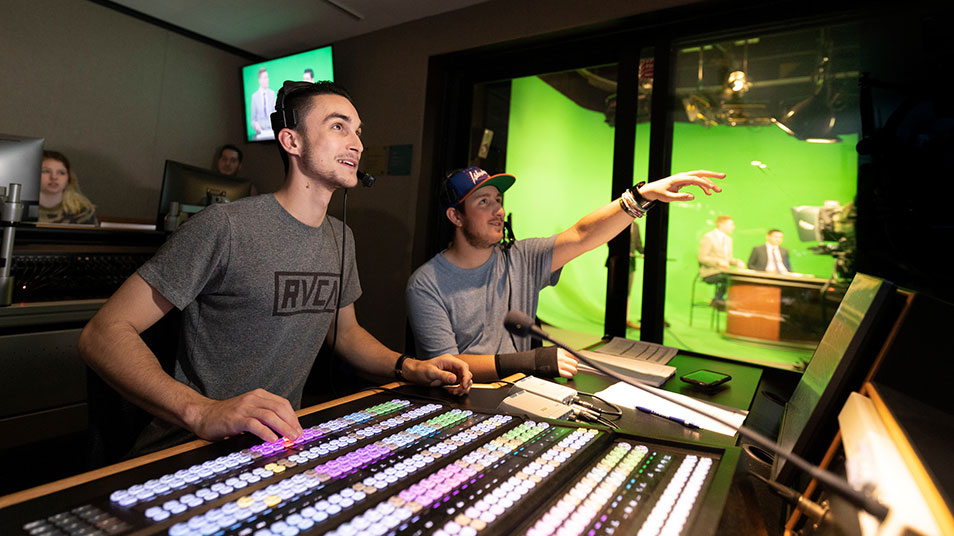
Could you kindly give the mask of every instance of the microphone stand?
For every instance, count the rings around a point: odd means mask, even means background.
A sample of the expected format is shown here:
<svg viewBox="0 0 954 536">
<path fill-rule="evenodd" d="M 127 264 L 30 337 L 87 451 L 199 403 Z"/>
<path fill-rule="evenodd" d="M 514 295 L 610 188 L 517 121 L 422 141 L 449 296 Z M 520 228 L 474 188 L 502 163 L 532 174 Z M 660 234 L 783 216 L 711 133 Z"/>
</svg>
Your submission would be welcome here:
<svg viewBox="0 0 954 536">
<path fill-rule="evenodd" d="M 792 463 L 855 506 L 867 512 L 883 523 L 889 512 L 889 508 L 866 494 L 851 487 L 847 481 L 829 472 L 814 466 L 795 454 L 779 449 L 775 442 L 755 431 L 741 426 L 736 426 L 719 417 L 689 406 L 664 391 L 651 392 L 640 382 L 636 382 L 584 356 L 553 338 L 533 323 L 529 317 L 516 311 L 510 311 L 503 322 L 507 330 L 519 336 L 529 336 L 550 342 L 575 356 L 579 360 L 608 376 L 633 386 L 647 393 L 652 394 L 691 411 L 699 413 L 723 425 L 738 431 L 739 435 L 752 441 L 759 446 L 779 456 Z"/>
<path fill-rule="evenodd" d="M 21 220 L 24 206 L 20 199 L 21 184 L 17 183 L 10 183 L 8 192 L 0 186 L 0 225 L 3 229 L 2 241 L 0 241 L 0 307 L 12 304 L 12 292 L 15 280 L 11 274 L 13 259 L 13 250 L 16 224 Z"/>
</svg>

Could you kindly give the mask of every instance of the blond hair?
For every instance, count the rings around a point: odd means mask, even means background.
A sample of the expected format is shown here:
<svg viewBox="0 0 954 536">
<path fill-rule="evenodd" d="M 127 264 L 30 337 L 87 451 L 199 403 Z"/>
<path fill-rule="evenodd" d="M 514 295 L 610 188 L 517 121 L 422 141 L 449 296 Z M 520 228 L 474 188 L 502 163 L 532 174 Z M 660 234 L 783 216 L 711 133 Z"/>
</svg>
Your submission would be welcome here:
<svg viewBox="0 0 954 536">
<path fill-rule="evenodd" d="M 63 212 L 70 214 L 77 214 L 85 211 L 94 212 L 96 207 L 81 191 L 76 174 L 72 170 L 68 158 L 64 155 L 56 151 L 45 151 L 43 153 L 43 159 L 51 159 L 60 162 L 65 166 L 68 176 L 68 182 L 62 194 L 61 205 Z"/>
</svg>

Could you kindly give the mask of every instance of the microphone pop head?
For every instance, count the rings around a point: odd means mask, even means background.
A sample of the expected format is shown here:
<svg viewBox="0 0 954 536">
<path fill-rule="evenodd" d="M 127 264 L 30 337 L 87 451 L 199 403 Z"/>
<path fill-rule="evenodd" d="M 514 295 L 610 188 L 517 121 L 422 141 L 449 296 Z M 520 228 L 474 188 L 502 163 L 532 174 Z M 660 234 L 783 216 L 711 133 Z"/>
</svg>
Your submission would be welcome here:
<svg viewBox="0 0 954 536">
<path fill-rule="evenodd" d="M 525 314 L 515 310 L 511 310 L 506 315 L 504 321 L 504 325 L 507 330 L 512 333 L 519 336 L 527 336 L 531 335 L 534 324 L 531 318 Z"/>
<path fill-rule="evenodd" d="M 364 187 L 369 188 L 372 186 L 376 179 L 368 173 L 364 172 L 360 170 L 357 170 L 357 177 Z"/>
</svg>

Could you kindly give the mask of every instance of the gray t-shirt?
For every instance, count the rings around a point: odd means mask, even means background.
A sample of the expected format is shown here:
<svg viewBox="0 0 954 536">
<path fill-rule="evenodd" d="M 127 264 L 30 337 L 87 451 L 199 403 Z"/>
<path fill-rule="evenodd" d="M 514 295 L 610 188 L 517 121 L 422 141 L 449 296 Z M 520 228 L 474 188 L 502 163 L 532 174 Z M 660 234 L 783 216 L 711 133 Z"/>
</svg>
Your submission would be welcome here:
<svg viewBox="0 0 954 536">
<path fill-rule="evenodd" d="M 479 267 L 471 269 L 460 268 L 449 262 L 442 251 L 411 274 L 406 290 L 406 298 L 410 323 L 417 344 L 417 355 L 423 359 L 443 354 L 494 354 L 530 350 L 530 340 L 526 337 L 511 337 L 503 326 L 503 320 L 508 310 L 515 309 L 535 318 L 539 291 L 549 285 L 554 285 L 559 281 L 560 270 L 551 272 L 553 249 L 556 236 L 516 241 L 508 252 L 500 246 L 495 247 L 489 259 Z"/>
<path fill-rule="evenodd" d="M 288 399 L 295 409 L 300 407 L 304 384 L 333 319 L 337 301 L 343 223 L 329 215 L 320 227 L 310 227 L 291 216 L 271 194 L 246 198 L 234 203 L 210 206 L 188 220 L 138 272 L 142 278 L 181 311 L 183 318 L 174 376 L 177 380 L 218 401 L 260 388 Z M 354 238 L 347 228 L 341 307 L 354 303 L 361 293 L 355 261 Z M 153 450 L 166 446 L 162 440 L 176 430 L 173 426 L 155 419 L 136 445 L 139 450 Z"/>
</svg>

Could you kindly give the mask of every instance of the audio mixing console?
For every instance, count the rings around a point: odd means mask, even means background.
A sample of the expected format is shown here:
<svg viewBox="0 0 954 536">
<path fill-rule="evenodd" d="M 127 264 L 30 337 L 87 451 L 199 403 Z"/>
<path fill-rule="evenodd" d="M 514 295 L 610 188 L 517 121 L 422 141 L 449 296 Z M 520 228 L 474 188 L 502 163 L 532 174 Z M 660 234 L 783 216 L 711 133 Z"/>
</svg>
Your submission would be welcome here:
<svg viewBox="0 0 954 536">
<path fill-rule="evenodd" d="M 706 534 L 715 531 L 739 451 L 648 440 L 604 429 L 463 410 L 439 404 L 375 395 L 303 417 L 304 434 L 296 440 L 257 444 L 246 437 L 223 441 L 21 503 L 0 510 L 0 533 L 42 536 L 151 534 L 225 536 L 369 535 L 598 534 Z"/>
</svg>

